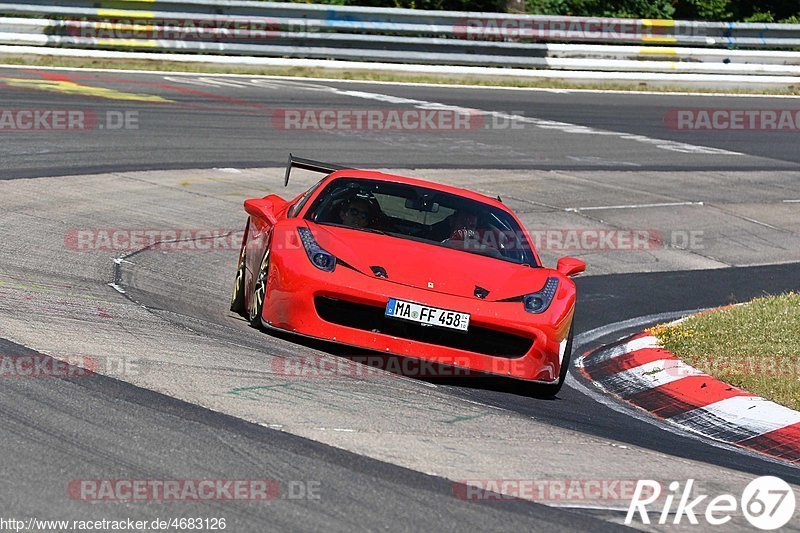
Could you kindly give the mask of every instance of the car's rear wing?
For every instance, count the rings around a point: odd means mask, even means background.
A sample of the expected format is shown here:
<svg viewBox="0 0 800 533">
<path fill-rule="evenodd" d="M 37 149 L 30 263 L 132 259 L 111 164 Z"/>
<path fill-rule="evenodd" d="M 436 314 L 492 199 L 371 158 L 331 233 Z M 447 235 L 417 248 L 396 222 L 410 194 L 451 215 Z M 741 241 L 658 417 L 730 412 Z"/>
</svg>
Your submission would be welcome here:
<svg viewBox="0 0 800 533">
<path fill-rule="evenodd" d="M 290 152 L 285 174 L 285 186 L 289 186 L 288 185 L 292 168 L 300 168 L 306 170 L 328 174 L 338 170 L 341 170 L 351 168 L 334 164 L 296 157 L 295 157 Z"/>
</svg>

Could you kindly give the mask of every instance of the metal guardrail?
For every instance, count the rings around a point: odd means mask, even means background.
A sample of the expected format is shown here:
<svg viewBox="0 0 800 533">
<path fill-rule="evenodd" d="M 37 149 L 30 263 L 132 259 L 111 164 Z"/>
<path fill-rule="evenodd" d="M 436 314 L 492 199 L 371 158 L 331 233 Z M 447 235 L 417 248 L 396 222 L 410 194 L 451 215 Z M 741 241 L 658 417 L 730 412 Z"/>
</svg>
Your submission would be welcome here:
<svg viewBox="0 0 800 533">
<path fill-rule="evenodd" d="M 800 25 L 698 22 L 644 19 L 614 19 L 438 11 L 227 0 L 63 0 L 47 3 L 42 0 L 17 0 L 13 3 L 0 2 L 0 39 L 0 44 L 111 50 L 153 51 L 401 63 L 582 70 L 719 74 L 800 75 L 800 52 L 775 50 L 800 47 Z"/>
</svg>

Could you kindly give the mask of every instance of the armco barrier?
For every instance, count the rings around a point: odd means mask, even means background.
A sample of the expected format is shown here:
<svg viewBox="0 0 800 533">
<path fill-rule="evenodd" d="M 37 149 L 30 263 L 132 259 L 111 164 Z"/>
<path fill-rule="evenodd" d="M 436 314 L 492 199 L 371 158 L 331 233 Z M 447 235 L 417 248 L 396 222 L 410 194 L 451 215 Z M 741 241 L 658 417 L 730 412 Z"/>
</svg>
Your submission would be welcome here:
<svg viewBox="0 0 800 533">
<path fill-rule="evenodd" d="M 800 76 L 800 52 L 789 50 L 800 47 L 800 25 L 700 22 L 644 19 L 615 19 L 438 11 L 227 0 L 116 0 L 112 1 L 80 0 L 18 0 L 12 3 L 0 2 L 0 45 L 316 59 L 407 64 L 522 68 L 580 71 L 786 76 Z"/>
</svg>

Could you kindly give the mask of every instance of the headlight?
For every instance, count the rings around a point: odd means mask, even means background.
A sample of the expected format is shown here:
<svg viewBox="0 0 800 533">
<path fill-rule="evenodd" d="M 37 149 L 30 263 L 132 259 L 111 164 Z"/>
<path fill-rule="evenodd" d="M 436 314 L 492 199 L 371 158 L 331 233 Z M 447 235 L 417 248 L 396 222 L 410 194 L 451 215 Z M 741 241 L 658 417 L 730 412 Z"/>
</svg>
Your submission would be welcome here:
<svg viewBox="0 0 800 533">
<path fill-rule="evenodd" d="M 526 311 L 535 314 L 539 314 L 547 310 L 555 295 L 558 285 L 558 278 L 551 277 L 547 279 L 544 287 L 540 291 L 523 296 L 523 302 Z"/>
<path fill-rule="evenodd" d="M 324 271 L 332 272 L 335 268 L 336 264 L 336 258 L 332 254 L 321 248 L 314 238 L 312 232 L 307 228 L 299 226 L 298 231 L 301 241 L 308 256 L 313 265 Z"/>
</svg>

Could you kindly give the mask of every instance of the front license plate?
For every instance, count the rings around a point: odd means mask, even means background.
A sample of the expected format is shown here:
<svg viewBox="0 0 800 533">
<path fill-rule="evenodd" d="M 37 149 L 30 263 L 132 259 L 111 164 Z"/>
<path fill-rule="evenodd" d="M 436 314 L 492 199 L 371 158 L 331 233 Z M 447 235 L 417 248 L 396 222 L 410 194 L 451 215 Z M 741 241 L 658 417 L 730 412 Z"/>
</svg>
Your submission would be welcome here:
<svg viewBox="0 0 800 533">
<path fill-rule="evenodd" d="M 469 323 L 470 315 L 465 313 L 437 308 L 391 298 L 388 302 L 385 313 L 387 317 L 391 317 L 410 321 L 426 325 L 436 326 L 463 331 L 467 331 Z"/>
</svg>

